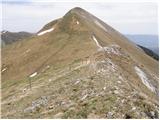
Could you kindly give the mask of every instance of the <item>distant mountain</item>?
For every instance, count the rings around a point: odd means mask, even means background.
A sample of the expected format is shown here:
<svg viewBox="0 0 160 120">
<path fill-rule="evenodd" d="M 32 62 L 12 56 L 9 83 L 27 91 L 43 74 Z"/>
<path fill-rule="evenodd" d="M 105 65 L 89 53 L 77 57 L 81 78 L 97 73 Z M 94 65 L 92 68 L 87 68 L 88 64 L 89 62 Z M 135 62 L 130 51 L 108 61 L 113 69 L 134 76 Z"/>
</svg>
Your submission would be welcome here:
<svg viewBox="0 0 160 120">
<path fill-rule="evenodd" d="M 2 91 L 1 114 L 3 118 L 24 118 L 28 119 L 32 118 L 69 118 L 97 118 L 112 119 L 120 118 L 125 119 L 132 118 L 141 119 L 158 118 L 159 110 L 158 108 L 159 104 L 159 80 L 158 76 L 159 72 L 158 65 L 158 61 L 149 56 L 138 46 L 129 40 L 123 35 L 110 26 L 99 19 L 95 16 L 80 8 L 77 7 L 72 9 L 61 18 L 53 21 L 47 24 L 33 37 L 26 40 L 17 42 L 6 47 L 2 48 L 2 67 L 1 72 L 2 86 L 1 84 Z"/>
<path fill-rule="evenodd" d="M 140 35 L 134 34 L 136 35 L 125 35 L 126 37 L 137 44 L 147 48 L 151 50 L 158 55 L 159 55 L 159 40 L 158 35 Z"/>
<path fill-rule="evenodd" d="M 151 50 L 145 47 L 138 45 L 139 47 L 143 49 L 146 54 L 150 56 L 156 60 L 159 60 L 159 56 L 156 54 Z"/>
<path fill-rule="evenodd" d="M 24 39 L 26 39 L 32 36 L 33 34 L 32 33 L 24 32 L 16 32 L 2 31 L 1 34 L 2 46 L 13 43 L 14 42 Z"/>
<path fill-rule="evenodd" d="M 159 47 L 149 47 L 150 51 L 151 50 L 159 56 Z"/>
</svg>

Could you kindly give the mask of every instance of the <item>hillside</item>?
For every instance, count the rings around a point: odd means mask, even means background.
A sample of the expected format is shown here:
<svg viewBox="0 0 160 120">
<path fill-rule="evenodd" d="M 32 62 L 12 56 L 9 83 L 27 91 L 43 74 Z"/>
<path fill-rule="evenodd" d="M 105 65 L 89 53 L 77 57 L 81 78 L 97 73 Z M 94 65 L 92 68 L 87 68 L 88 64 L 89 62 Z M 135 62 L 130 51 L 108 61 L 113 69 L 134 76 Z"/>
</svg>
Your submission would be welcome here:
<svg viewBox="0 0 160 120">
<path fill-rule="evenodd" d="M 20 40 L 29 38 L 30 37 L 34 35 L 32 33 L 24 32 L 16 32 L 2 31 L 1 34 L 2 46 L 6 46 L 5 45 L 13 43 Z"/>
<path fill-rule="evenodd" d="M 130 41 L 120 33 L 102 21 L 81 8 L 73 8 L 62 17 L 47 24 L 34 36 L 14 44 L 9 45 L 2 49 L 2 118 L 140 118 L 158 118 L 158 90 L 158 62 L 151 57 L 145 54 L 143 50 L 135 44 Z"/>
</svg>

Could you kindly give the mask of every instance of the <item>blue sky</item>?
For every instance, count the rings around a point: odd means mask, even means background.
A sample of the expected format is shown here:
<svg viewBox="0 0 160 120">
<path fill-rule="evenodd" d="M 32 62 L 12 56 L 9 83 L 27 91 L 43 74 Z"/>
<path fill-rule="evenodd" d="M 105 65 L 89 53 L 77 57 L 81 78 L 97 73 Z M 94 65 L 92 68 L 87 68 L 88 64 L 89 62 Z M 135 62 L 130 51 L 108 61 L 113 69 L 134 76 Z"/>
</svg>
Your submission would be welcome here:
<svg viewBox="0 0 160 120">
<path fill-rule="evenodd" d="M 53 20 L 61 17 L 67 12 L 71 9 L 78 6 L 86 10 L 96 16 L 122 33 L 127 34 L 158 34 L 158 5 L 155 3 L 122 3 L 94 2 L 54 2 L 51 0 L 47 0 L 48 2 L 38 2 L 35 0 L 22 0 L 2 0 L 2 21 L 3 29 L 11 31 L 21 31 L 36 32 L 40 29 L 47 23 Z M 45 1 L 43 0 L 37 0 L 40 1 Z"/>
</svg>

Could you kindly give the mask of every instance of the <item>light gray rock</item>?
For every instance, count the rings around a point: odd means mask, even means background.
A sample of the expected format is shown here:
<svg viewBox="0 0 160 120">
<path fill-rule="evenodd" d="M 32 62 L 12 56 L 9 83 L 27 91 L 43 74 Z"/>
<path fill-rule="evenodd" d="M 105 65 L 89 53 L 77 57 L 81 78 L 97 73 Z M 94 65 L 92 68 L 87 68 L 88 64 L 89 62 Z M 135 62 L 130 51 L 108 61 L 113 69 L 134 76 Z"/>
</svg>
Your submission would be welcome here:
<svg viewBox="0 0 160 120">
<path fill-rule="evenodd" d="M 62 118 L 63 114 L 64 113 L 60 112 L 56 114 L 55 114 L 53 118 L 54 118 L 58 119 L 59 117 L 59 119 Z"/>
<path fill-rule="evenodd" d="M 24 108 L 24 113 L 30 113 L 34 112 L 38 110 L 42 107 L 45 107 L 46 106 L 48 102 L 48 98 L 45 96 L 41 96 L 40 98 L 34 101 L 32 101 L 32 105 L 28 107 L 25 109 Z"/>
<path fill-rule="evenodd" d="M 113 118 L 113 113 L 112 112 L 108 112 L 107 115 L 108 120 L 109 119 Z"/>
</svg>

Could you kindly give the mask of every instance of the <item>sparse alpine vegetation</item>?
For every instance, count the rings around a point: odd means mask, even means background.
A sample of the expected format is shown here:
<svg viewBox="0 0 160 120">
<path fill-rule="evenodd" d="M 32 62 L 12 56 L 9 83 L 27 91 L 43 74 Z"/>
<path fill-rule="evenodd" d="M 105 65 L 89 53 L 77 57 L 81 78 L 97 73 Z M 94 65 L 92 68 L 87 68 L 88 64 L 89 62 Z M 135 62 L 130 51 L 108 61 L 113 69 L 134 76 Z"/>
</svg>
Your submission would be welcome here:
<svg viewBox="0 0 160 120">
<path fill-rule="evenodd" d="M 144 119 L 158 118 L 159 114 L 158 91 L 159 91 L 158 86 L 159 81 L 158 76 L 158 62 L 148 55 L 140 48 L 131 42 L 120 33 L 102 21 L 81 8 L 74 8 L 61 18 L 53 21 L 44 26 L 36 35 L 25 40 L 17 42 L 2 48 L 2 66 L 1 70 L 2 78 L 2 100 L 1 104 L 2 108 L 2 118 L 27 118 L 25 119 L 34 118 L 78 118 L 107 118 L 109 119 L 116 118 L 129 119 L 127 118 Z"/>
</svg>

